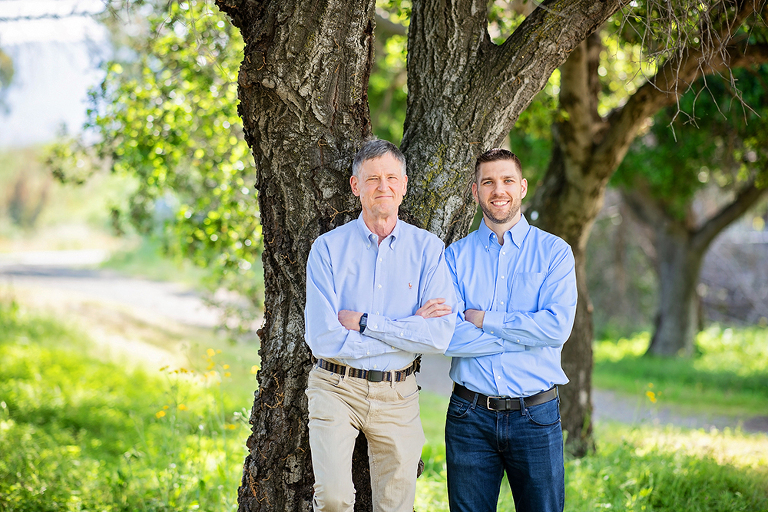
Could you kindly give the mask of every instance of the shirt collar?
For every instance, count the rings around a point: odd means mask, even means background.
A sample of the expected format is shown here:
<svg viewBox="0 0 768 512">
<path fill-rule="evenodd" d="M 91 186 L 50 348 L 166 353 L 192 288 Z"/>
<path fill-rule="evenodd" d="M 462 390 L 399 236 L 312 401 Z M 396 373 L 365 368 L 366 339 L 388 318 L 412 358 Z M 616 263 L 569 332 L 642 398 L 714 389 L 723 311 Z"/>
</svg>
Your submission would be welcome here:
<svg viewBox="0 0 768 512">
<path fill-rule="evenodd" d="M 366 248 L 370 248 L 371 243 L 378 245 L 378 235 L 372 232 L 364 222 L 362 212 L 356 221 L 357 223 L 358 229 L 361 235 L 365 239 Z M 385 244 L 388 241 L 390 249 L 394 250 L 395 245 L 401 230 L 401 221 L 398 219 L 393 230 L 384 240 Z"/>
<path fill-rule="evenodd" d="M 521 214 L 521 218 L 511 229 L 504 233 L 505 242 L 510 240 L 519 248 L 520 248 L 529 231 L 530 226 L 525 216 Z M 478 231 L 481 241 L 487 250 L 489 249 L 490 243 L 497 243 L 495 234 L 486 224 L 484 219 L 482 219 Z"/>
</svg>

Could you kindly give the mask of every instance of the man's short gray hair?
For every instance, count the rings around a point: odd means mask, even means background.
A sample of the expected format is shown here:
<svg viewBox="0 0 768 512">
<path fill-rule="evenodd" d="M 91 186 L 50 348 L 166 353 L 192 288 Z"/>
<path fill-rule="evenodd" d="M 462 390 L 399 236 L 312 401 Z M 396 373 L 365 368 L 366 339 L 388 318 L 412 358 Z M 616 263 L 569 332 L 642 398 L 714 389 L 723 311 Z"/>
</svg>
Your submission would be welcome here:
<svg viewBox="0 0 768 512">
<path fill-rule="evenodd" d="M 359 177 L 359 171 L 362 165 L 366 161 L 381 157 L 387 154 L 391 154 L 401 165 L 401 172 L 404 177 L 406 174 L 406 160 L 403 154 L 395 145 L 388 141 L 380 139 L 376 139 L 365 142 L 354 158 L 352 168 L 353 172 L 353 176 Z"/>
</svg>

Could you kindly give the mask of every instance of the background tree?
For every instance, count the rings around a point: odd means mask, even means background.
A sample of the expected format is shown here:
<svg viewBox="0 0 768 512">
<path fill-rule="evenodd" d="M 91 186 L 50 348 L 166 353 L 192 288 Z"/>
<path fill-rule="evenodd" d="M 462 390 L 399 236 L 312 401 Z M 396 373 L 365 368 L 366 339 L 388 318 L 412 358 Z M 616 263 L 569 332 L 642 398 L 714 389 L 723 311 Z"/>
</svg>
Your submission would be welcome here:
<svg viewBox="0 0 768 512">
<path fill-rule="evenodd" d="M 764 65 L 754 69 L 733 71 L 733 77 L 739 88 L 738 98 L 726 80 L 716 77 L 705 82 L 701 80 L 679 100 L 684 112 L 696 113 L 694 118 L 678 117 L 676 108 L 667 108 L 654 117 L 652 129 L 636 142 L 615 177 L 626 201 L 637 218 L 653 232 L 660 295 L 655 330 L 648 352 L 654 355 L 668 356 L 693 353 L 695 334 L 701 329 L 700 307 L 696 291 L 701 265 L 707 250 L 717 236 L 768 193 L 768 154 L 764 142 L 768 137 L 768 100 L 764 97 L 768 68 Z M 716 207 L 701 214 L 694 211 L 694 200 L 704 187 L 714 188 L 720 199 Z"/>
</svg>

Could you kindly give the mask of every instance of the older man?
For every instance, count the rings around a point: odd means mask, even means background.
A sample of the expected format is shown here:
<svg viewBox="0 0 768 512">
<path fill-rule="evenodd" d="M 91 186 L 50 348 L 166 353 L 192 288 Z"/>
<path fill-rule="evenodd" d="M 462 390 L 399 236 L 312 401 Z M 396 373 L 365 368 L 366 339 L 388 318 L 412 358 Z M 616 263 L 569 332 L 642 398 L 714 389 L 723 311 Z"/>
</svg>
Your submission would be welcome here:
<svg viewBox="0 0 768 512">
<path fill-rule="evenodd" d="M 477 157 L 472 193 L 483 211 L 483 219 L 478 230 L 448 247 L 446 258 L 454 278 L 459 300 L 459 317 L 454 335 L 446 355 L 453 356 L 450 375 L 455 384 L 447 414 L 445 434 L 449 504 L 452 512 L 495 512 L 502 476 L 506 472 L 517 512 L 562 512 L 564 505 L 563 437 L 560 422 L 557 386 L 569 382 L 561 367 L 561 350 L 572 329 L 577 299 L 574 256 L 568 244 L 559 238 L 529 225 L 521 211 L 521 203 L 528 190 L 519 159 L 507 149 L 493 149 Z"/>
<path fill-rule="evenodd" d="M 307 299 L 305 311 L 305 339 L 317 361 L 308 379 L 310 446 L 315 477 L 314 510 L 353 511 L 355 493 L 351 473 L 352 452 L 358 432 L 363 432 L 368 441 L 374 511 L 413 511 L 417 467 L 424 439 L 420 418 L 414 362 L 420 353 L 444 353 L 451 338 L 456 320 L 455 291 L 444 257 L 444 243 L 433 234 L 398 220 L 398 210 L 407 188 L 404 155 L 392 144 L 381 139 L 367 142 L 353 159 L 352 193 L 361 199 L 361 217 L 319 237 L 312 246 L 307 265 Z"/>
</svg>

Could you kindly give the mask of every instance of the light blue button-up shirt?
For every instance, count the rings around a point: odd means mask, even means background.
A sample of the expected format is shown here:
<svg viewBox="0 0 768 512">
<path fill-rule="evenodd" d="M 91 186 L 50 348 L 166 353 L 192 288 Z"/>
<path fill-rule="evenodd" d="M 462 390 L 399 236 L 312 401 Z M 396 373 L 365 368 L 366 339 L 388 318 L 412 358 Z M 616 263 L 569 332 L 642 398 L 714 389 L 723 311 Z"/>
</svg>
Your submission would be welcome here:
<svg viewBox="0 0 768 512">
<path fill-rule="evenodd" d="M 478 230 L 451 245 L 446 252 L 446 259 L 453 276 L 459 303 L 459 312 L 456 328 L 446 355 L 453 356 L 450 373 L 452 380 L 476 392 L 488 395 L 529 396 L 558 385 L 566 384 L 568 380 L 561 367 L 561 351 L 572 330 L 577 302 L 577 293 L 574 256 L 568 244 L 561 239 L 530 225 L 523 215 L 520 221 L 504 234 L 504 244 L 500 245 L 495 234 L 482 221 Z M 468 308 L 485 311 L 482 330 L 467 321 L 463 314 Z"/>
<path fill-rule="evenodd" d="M 358 219 L 322 235 L 312 245 L 307 264 L 307 292 L 305 312 L 305 340 L 316 358 L 332 359 L 359 369 L 397 370 L 406 367 L 421 353 L 444 353 L 450 341 L 455 325 L 457 306 L 453 281 L 445 261 L 445 245 L 439 238 L 429 232 L 398 220 L 391 234 L 378 245 L 378 237 L 368 229 L 361 215 Z M 452 310 L 451 314 L 438 318 L 425 319 L 414 314 L 426 301 L 434 298 L 444 298 Z M 367 326 L 363 334 L 346 328 L 337 320 L 340 309 L 368 313 Z"/>
</svg>

